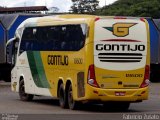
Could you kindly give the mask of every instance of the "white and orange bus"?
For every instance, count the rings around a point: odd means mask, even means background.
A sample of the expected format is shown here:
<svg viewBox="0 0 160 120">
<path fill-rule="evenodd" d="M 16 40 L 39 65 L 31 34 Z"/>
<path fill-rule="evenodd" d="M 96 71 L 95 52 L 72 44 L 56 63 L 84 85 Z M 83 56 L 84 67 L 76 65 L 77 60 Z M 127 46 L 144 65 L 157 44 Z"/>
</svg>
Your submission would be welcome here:
<svg viewBox="0 0 160 120">
<path fill-rule="evenodd" d="M 21 100 L 32 100 L 34 95 L 53 96 L 59 98 L 59 103 L 62 108 L 68 107 L 71 109 L 75 109 L 78 105 L 78 103 L 86 101 L 97 101 L 104 104 L 104 106 L 111 105 L 124 109 L 128 109 L 130 104 L 134 102 L 139 102 L 148 99 L 148 92 L 150 60 L 150 48 L 148 24 L 146 20 L 142 18 L 130 18 L 110 17 L 106 17 L 86 15 L 56 15 L 58 16 L 30 18 L 24 21 L 18 28 L 15 35 L 15 39 L 10 40 L 14 42 L 15 46 L 13 57 L 15 64 L 11 74 L 12 78 L 11 82 L 12 90 L 18 92 Z"/>
</svg>

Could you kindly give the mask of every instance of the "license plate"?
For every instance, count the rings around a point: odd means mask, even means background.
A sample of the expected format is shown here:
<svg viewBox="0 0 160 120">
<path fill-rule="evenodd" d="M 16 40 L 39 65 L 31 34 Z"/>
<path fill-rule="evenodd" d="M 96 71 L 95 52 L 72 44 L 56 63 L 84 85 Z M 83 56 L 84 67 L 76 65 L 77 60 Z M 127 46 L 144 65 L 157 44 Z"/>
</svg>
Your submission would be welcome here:
<svg viewBox="0 0 160 120">
<path fill-rule="evenodd" d="M 125 92 L 115 92 L 115 96 L 125 96 Z"/>
</svg>

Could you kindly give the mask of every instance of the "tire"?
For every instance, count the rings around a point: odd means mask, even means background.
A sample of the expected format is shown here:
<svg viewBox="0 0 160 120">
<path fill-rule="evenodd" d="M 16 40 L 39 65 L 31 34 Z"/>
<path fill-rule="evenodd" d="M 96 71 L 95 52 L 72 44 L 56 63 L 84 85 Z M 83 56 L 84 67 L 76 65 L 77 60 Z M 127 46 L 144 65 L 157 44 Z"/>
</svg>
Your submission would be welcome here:
<svg viewBox="0 0 160 120">
<path fill-rule="evenodd" d="M 74 100 L 73 97 L 72 85 L 70 84 L 69 88 L 68 89 L 68 95 L 67 93 L 68 101 L 67 99 L 68 103 L 69 109 L 73 110 L 78 109 L 79 105 L 79 102 Z"/>
<path fill-rule="evenodd" d="M 59 103 L 60 107 L 63 108 L 67 108 L 67 104 L 66 99 L 65 91 L 63 87 L 63 84 L 60 84 L 58 91 Z"/>
<path fill-rule="evenodd" d="M 130 105 L 130 103 L 128 102 L 108 102 L 103 104 L 105 108 L 105 109 L 113 111 L 115 110 L 122 111 L 127 111 L 129 109 Z"/>
<path fill-rule="evenodd" d="M 20 82 L 19 87 L 19 96 L 22 101 L 29 101 L 33 100 L 33 97 L 35 97 L 31 94 L 29 94 L 25 93 L 25 87 L 23 78 Z"/>
</svg>

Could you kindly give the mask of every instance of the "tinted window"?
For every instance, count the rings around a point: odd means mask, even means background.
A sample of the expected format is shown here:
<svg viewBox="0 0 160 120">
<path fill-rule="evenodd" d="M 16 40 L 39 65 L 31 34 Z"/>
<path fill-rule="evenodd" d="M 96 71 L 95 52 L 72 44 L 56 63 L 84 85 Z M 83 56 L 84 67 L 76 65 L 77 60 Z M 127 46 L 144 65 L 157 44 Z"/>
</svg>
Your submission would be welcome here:
<svg viewBox="0 0 160 120">
<path fill-rule="evenodd" d="M 21 43 L 20 52 L 27 51 L 31 51 L 29 50 L 36 51 L 77 51 L 81 49 L 84 45 L 85 40 L 87 31 L 87 25 L 85 24 L 79 24 L 77 25 L 71 25 L 55 26 L 39 27 L 33 28 L 30 27 L 25 29 L 23 33 Z"/>
</svg>

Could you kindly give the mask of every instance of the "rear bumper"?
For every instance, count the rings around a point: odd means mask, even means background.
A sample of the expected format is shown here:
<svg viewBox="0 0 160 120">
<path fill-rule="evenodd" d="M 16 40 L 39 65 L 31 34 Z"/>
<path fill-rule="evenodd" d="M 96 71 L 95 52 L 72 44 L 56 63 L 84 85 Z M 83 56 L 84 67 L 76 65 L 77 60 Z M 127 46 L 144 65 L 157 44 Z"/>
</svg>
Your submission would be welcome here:
<svg viewBox="0 0 160 120">
<path fill-rule="evenodd" d="M 88 89 L 86 91 L 86 95 L 85 99 L 90 100 L 92 100 L 105 101 L 103 102 L 108 101 L 121 101 L 124 102 L 122 101 L 126 102 L 124 101 L 129 102 L 139 102 L 143 100 L 147 100 L 148 98 L 148 87 L 136 89 L 105 89 L 97 88 L 90 86 L 88 86 Z M 119 92 L 125 93 L 126 94 L 122 96 L 118 96 L 114 93 L 116 93 Z"/>
</svg>

